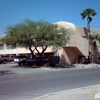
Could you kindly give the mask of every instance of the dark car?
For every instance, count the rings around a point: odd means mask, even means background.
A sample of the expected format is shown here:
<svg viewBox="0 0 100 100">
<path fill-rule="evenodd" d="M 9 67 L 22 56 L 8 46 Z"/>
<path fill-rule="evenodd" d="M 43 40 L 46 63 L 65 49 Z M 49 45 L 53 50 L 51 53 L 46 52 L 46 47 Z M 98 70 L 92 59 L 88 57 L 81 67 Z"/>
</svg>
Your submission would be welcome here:
<svg viewBox="0 0 100 100">
<path fill-rule="evenodd" d="M 36 56 L 28 55 L 26 57 L 26 64 L 28 65 L 32 65 L 36 64 L 37 60 Z"/>
</svg>

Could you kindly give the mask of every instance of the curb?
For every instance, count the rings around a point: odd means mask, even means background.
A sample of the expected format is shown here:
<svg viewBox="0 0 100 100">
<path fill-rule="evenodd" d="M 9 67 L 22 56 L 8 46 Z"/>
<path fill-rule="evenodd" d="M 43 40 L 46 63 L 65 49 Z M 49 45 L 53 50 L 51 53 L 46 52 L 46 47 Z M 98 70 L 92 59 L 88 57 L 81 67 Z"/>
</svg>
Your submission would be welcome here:
<svg viewBox="0 0 100 100">
<path fill-rule="evenodd" d="M 48 94 L 38 97 L 37 97 L 33 99 L 30 100 L 40 100 L 44 98 L 48 98 L 50 96 L 54 96 L 52 95 L 56 96 L 54 95 L 58 96 L 56 95 L 61 95 L 67 92 L 75 91 L 85 89 L 83 90 L 87 90 L 87 89 L 95 87 L 100 86 L 100 84 L 96 84 L 98 85 L 94 85 L 83 87 L 77 88 L 68 90 L 57 92 Z M 94 92 L 95 92 L 95 91 L 94 90 Z M 91 97 L 92 97 L 92 96 L 91 95 Z M 66 100 L 67 100 L 67 99 L 66 98 Z"/>
</svg>

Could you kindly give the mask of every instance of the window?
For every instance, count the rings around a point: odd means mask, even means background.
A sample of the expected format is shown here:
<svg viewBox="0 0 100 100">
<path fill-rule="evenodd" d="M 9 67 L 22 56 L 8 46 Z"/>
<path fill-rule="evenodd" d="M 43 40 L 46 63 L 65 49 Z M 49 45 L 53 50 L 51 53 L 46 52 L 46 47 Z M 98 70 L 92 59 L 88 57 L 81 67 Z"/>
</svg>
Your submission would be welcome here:
<svg viewBox="0 0 100 100">
<path fill-rule="evenodd" d="M 19 46 L 20 48 L 24 48 L 26 47 L 22 44 L 20 44 Z"/>
<path fill-rule="evenodd" d="M 0 50 L 3 50 L 4 48 L 4 46 L 0 46 Z"/>
<path fill-rule="evenodd" d="M 6 49 L 14 49 L 16 47 L 13 45 L 8 45 L 7 44 Z"/>
</svg>

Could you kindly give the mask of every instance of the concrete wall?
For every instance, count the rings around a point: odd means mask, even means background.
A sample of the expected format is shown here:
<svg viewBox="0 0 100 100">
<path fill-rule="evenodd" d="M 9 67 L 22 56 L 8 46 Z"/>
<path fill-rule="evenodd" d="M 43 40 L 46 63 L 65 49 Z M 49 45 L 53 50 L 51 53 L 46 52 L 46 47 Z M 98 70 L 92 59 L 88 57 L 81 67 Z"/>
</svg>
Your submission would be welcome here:
<svg viewBox="0 0 100 100">
<path fill-rule="evenodd" d="M 89 47 L 88 49 L 89 46 L 87 38 L 82 37 L 78 31 L 76 30 L 78 29 L 74 29 L 75 33 L 74 31 L 74 34 L 71 35 L 71 40 L 70 38 L 69 46 L 73 46 L 71 47 L 75 46 L 81 51 L 84 56 L 88 57 L 88 53 Z"/>
<path fill-rule="evenodd" d="M 30 50 L 29 49 L 16 47 L 15 49 L 6 49 L 6 44 L 4 47 L 5 49 L 4 50 L 0 50 L 0 54 L 17 54 L 15 55 L 20 54 L 25 54 L 30 53 Z M 48 47 L 46 51 L 44 51 L 48 53 L 49 52 L 53 52 L 52 48 Z M 38 48 L 40 52 L 41 52 L 41 48 Z M 37 53 L 37 51 L 34 52 Z"/>
<path fill-rule="evenodd" d="M 66 63 L 70 64 L 73 63 L 71 64 L 76 63 L 80 62 L 79 61 L 79 57 L 81 56 L 84 56 L 88 58 L 88 48 L 89 50 L 88 46 L 89 48 L 88 44 L 89 46 L 88 42 L 87 38 L 86 38 L 84 33 L 84 29 L 81 30 L 80 28 L 78 31 L 74 24 L 65 22 L 58 22 L 56 23 L 68 29 L 70 33 L 70 40 L 68 44 L 68 46 L 67 44 L 63 50 L 58 52 L 58 55 L 60 53 L 62 63 Z M 81 31 L 82 33 L 82 34 L 81 36 Z M 82 36 L 83 35 L 84 35 L 84 37 Z"/>
<path fill-rule="evenodd" d="M 87 37 L 87 29 L 83 27 L 76 27 L 77 30 L 80 35 L 85 38 Z M 98 58 L 100 57 L 99 52 L 100 54 L 100 42 L 98 41 L 96 42 L 95 53 L 95 57 Z M 96 33 L 100 35 L 100 30 L 94 29 L 90 29 L 90 33 L 88 34 L 91 34 Z M 89 50 L 91 53 L 91 43 L 90 46 Z"/>
</svg>

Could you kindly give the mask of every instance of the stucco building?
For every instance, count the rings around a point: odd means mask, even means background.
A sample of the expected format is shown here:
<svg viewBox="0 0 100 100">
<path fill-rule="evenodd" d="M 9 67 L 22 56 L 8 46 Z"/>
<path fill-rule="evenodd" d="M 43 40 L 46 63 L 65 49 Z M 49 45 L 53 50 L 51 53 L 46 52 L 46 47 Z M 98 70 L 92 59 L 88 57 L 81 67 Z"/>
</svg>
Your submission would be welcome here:
<svg viewBox="0 0 100 100">
<path fill-rule="evenodd" d="M 66 63 L 71 64 L 76 63 L 80 63 L 80 61 L 82 57 L 86 57 L 87 60 L 89 55 L 89 51 L 91 52 L 90 48 L 89 47 L 89 42 L 87 38 L 87 29 L 83 27 L 78 27 L 76 26 L 72 23 L 61 21 L 59 22 L 57 22 L 57 24 L 62 26 L 66 28 L 67 28 L 70 33 L 70 39 L 69 43 L 68 43 L 61 49 L 60 49 L 56 52 L 54 52 L 51 48 L 47 48 L 46 52 L 45 50 L 45 55 L 48 56 L 52 54 L 59 55 L 60 57 L 61 63 Z M 10 45 L 8 45 L 0 43 L 0 55 L 11 55 L 24 54 L 28 54 L 31 52 L 27 49 L 26 49 L 21 45 L 17 45 L 16 48 L 14 48 Z M 98 58 L 99 57 L 100 47 L 99 42 L 97 42 L 96 51 L 95 49 L 96 55 L 94 56 Z M 100 30 L 97 30 L 91 29 L 91 33 L 96 32 L 98 34 L 100 34 Z M 36 54 L 36 51 L 35 52 Z"/>
</svg>

